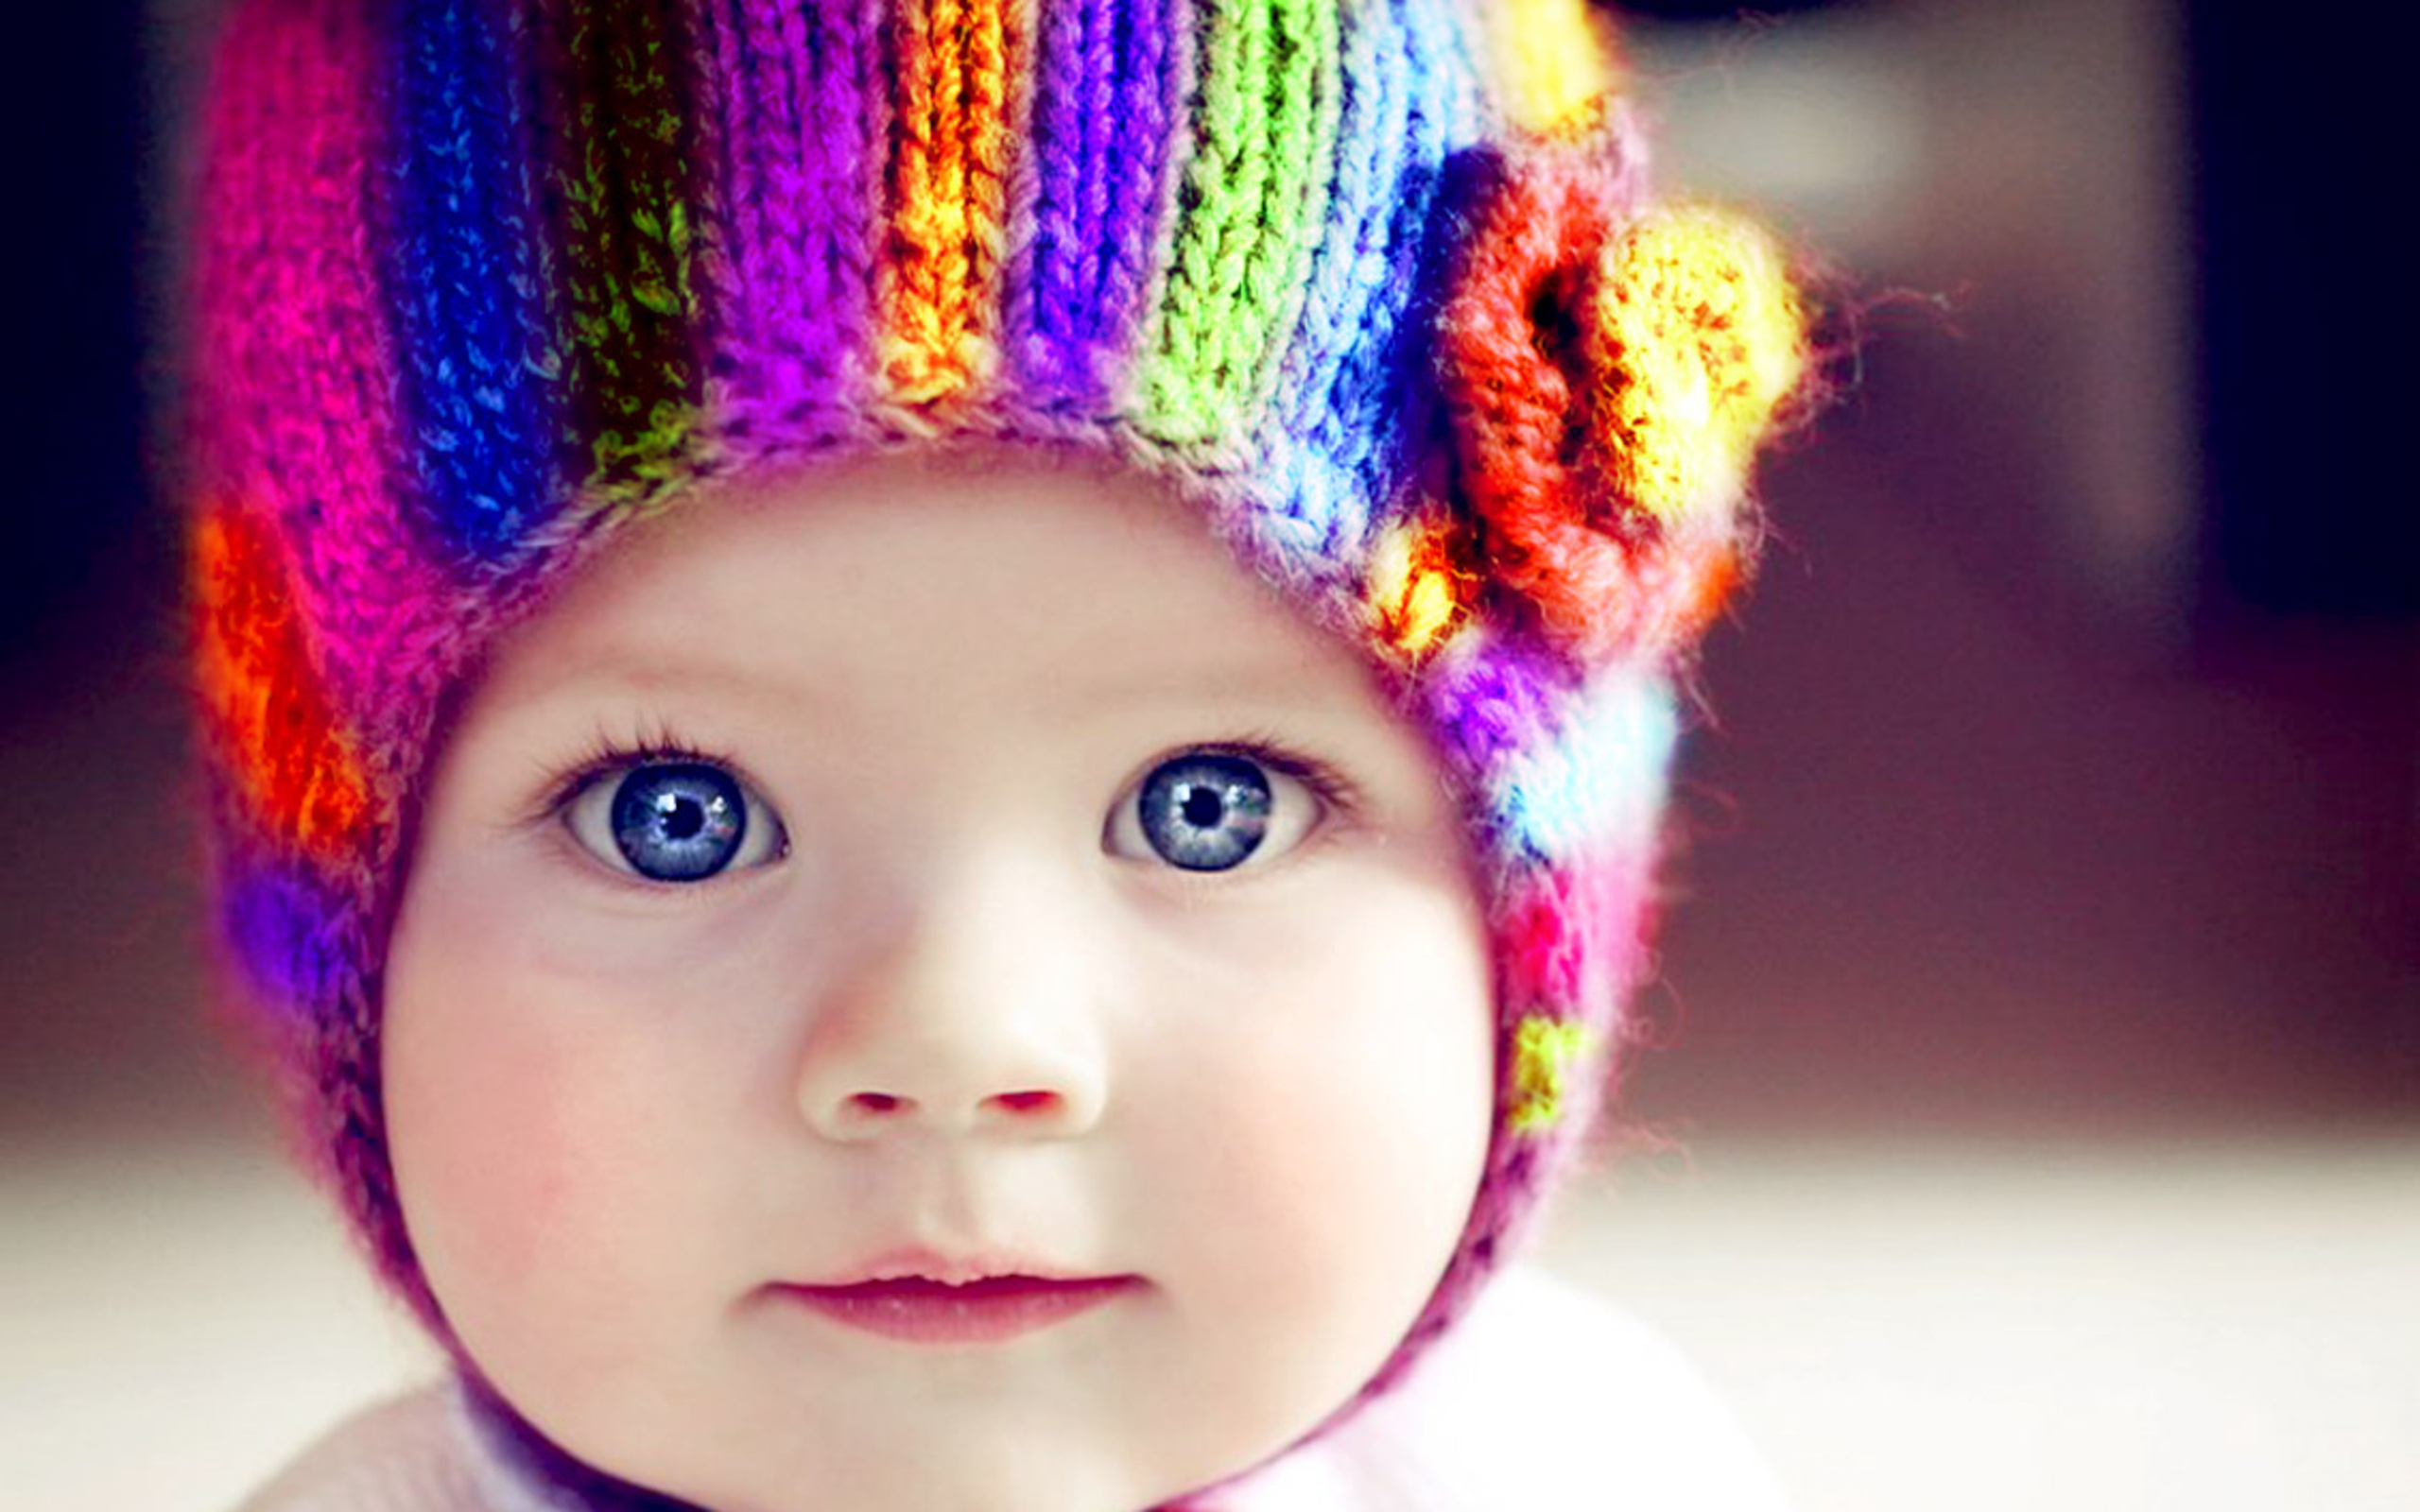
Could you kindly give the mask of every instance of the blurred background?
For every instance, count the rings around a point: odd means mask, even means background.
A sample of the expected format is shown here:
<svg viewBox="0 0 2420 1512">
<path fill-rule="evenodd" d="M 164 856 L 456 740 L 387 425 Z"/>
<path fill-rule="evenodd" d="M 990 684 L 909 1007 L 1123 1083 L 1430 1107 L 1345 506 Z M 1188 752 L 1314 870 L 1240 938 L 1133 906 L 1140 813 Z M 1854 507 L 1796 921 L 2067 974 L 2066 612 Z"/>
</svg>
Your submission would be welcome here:
<svg viewBox="0 0 2420 1512">
<path fill-rule="evenodd" d="M 1626 9 L 1639 91 L 1666 127 L 1665 180 L 1752 202 L 1839 268 L 1840 404 L 1766 474 L 1774 538 L 1756 593 L 1707 656 L 1710 713 L 1682 779 L 1687 834 L 1624 1131 L 1561 1215 L 1551 1263 L 1659 1324 L 1700 1357 L 1807 1509 L 2418 1508 L 2420 1486 L 2420 500 L 2402 468 L 2420 304 L 2387 226 L 2420 164 L 2390 66 L 2409 56 L 2399 22 L 2152 0 L 1846 0 L 1757 13 L 1672 3 Z M 173 627 L 174 530 L 145 490 L 168 149 L 185 16 L 170 0 L 87 0 L 14 18 L 29 63 L 5 97 L 19 152 L 17 476 L 0 563 L 0 781 L 21 845 L 0 875 L 0 1437 L 13 1504 L 47 1512 L 223 1508 L 322 1425 L 430 1369 L 425 1351 L 360 1279 L 333 1223 L 284 1168 L 260 1099 L 204 1021 Z"/>
</svg>

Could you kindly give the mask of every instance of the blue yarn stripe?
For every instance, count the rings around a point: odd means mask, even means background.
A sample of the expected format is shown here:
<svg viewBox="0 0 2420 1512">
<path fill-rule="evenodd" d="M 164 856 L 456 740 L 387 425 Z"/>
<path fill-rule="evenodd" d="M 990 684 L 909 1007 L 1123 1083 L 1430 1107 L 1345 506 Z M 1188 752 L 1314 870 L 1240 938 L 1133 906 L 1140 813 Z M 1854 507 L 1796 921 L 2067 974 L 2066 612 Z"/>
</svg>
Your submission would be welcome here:
<svg viewBox="0 0 2420 1512">
<path fill-rule="evenodd" d="M 1414 300 L 1432 293 L 1443 238 L 1426 233 L 1436 209 L 1444 161 L 1452 151 L 1476 139 L 1482 129 L 1479 97 L 1454 16 L 1443 0 L 1406 0 L 1400 9 L 1404 74 L 1409 92 L 1400 171 L 1393 184 L 1393 212 L 1383 243 L 1363 249 L 1361 283 L 1370 301 L 1361 318 L 1367 335 L 1343 353 L 1324 412 L 1316 418 L 1314 435 L 1344 469 L 1372 483 L 1400 473 L 1407 429 L 1416 415 L 1412 376 L 1426 369 L 1426 321 L 1413 309 Z"/>
<path fill-rule="evenodd" d="M 1547 864 L 1563 864 L 1607 843 L 1651 846 L 1662 810 L 1669 767 L 1679 737 L 1678 716 L 1670 693 L 1654 678 L 1635 668 L 1621 668 L 1601 676 L 1569 713 L 1560 737 L 1511 754 L 1484 778 L 1491 804 L 1518 853 Z"/>
<path fill-rule="evenodd" d="M 532 203 L 526 66 L 515 57 L 522 31 L 508 13 L 511 0 L 400 0 L 397 41 L 403 142 L 396 198 L 397 236 L 392 273 L 405 397 L 428 495 L 424 504 L 441 539 L 470 558 L 488 562 L 507 556 L 561 501 L 550 496 L 560 354 L 544 307 L 544 223 Z"/>
<path fill-rule="evenodd" d="M 1347 81 L 1327 217 L 1300 318 L 1280 369 L 1280 386 L 1267 419 L 1272 468 L 1285 481 L 1249 524 L 1260 558 L 1285 576 L 1318 576 L 1360 558 L 1391 479 L 1399 474 L 1406 434 L 1419 413 L 1411 379 L 1419 368 L 1421 334 L 1406 317 L 1426 272 L 1422 259 L 1443 164 L 1453 146 L 1479 130 L 1476 81 L 1469 77 L 1454 18 L 1438 0 L 1392 0 L 1345 12 L 1341 55 Z"/>
<path fill-rule="evenodd" d="M 1172 35 L 1183 23 L 1167 0 L 1067 0 L 1040 9 L 1030 157 L 1037 169 L 1032 239 L 1011 270 L 1009 345 L 1018 376 L 1039 406 L 1092 414 L 1112 404 L 1117 366 L 1141 314 L 1161 219 L 1162 190 L 1180 118 Z"/>
</svg>

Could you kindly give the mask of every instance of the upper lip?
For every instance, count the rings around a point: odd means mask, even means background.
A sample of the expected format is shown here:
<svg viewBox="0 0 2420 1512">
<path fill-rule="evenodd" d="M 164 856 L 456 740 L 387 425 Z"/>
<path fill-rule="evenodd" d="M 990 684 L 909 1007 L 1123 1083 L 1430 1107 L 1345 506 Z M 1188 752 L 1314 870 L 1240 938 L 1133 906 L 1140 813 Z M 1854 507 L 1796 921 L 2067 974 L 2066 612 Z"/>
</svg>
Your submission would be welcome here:
<svg viewBox="0 0 2420 1512">
<path fill-rule="evenodd" d="M 885 1251 L 829 1275 L 785 1283 L 808 1290 L 831 1290 L 905 1280 L 922 1280 L 955 1286 L 1011 1278 L 1032 1280 L 1076 1282 L 1115 1279 L 1119 1273 L 1088 1269 L 1016 1254 L 988 1251 L 955 1254 L 921 1247 Z"/>
</svg>

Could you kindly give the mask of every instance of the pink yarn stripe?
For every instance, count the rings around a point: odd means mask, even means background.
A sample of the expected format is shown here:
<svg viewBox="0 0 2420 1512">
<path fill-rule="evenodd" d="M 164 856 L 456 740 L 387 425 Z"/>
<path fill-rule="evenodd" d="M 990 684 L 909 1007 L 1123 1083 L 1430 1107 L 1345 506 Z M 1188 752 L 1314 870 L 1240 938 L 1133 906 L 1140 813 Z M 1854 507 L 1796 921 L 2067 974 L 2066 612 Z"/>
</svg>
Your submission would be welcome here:
<svg viewBox="0 0 2420 1512">
<path fill-rule="evenodd" d="M 1508 1026 L 1529 1012 L 1587 1022 L 1610 1040 L 1619 1036 L 1621 1026 L 1605 1019 L 1609 1009 L 1617 1011 L 1642 965 L 1645 948 L 1634 926 L 1649 908 L 1651 853 L 1591 854 L 1578 862 L 1512 875 L 1496 908 L 1500 993 Z"/>
<path fill-rule="evenodd" d="M 295 586 L 310 601 L 305 621 L 324 628 L 310 648 L 355 729 L 372 730 L 408 712 L 361 707 L 367 689 L 395 689 L 398 668 L 426 662 L 414 628 L 446 609 L 441 575 L 410 539 L 397 498 L 401 461 L 390 376 L 394 346 L 368 248 L 379 244 L 369 181 L 384 155 L 379 41 L 360 8 L 285 0 L 239 9 L 216 57 L 215 110 L 202 128 L 215 140 L 198 223 L 209 230 L 195 258 L 197 392 L 214 401 L 194 416 L 197 450 L 219 492 L 263 503 L 291 538 L 321 542 Z"/>
</svg>

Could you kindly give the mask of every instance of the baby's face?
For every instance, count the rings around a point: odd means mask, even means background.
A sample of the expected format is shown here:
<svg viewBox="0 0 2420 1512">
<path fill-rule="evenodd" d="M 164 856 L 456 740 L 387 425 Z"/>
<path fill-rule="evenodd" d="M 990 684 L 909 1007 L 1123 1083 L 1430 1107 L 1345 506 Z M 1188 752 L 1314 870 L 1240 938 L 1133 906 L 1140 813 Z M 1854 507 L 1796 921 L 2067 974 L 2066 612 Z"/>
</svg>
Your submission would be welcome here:
<svg viewBox="0 0 2420 1512">
<path fill-rule="evenodd" d="M 890 461 L 681 509 L 629 541 L 500 647 L 438 767 L 387 965 L 383 1070 L 394 1167 L 417 1255 L 460 1341 L 497 1387 L 548 1435 L 601 1469 L 723 1512 L 934 1508 L 1134 1512 L 1273 1452 L 1349 1398 L 1394 1348 L 1453 1253 L 1480 1174 L 1491 1123 L 1491 973 L 1459 829 L 1421 739 L 1387 714 L 1348 649 L 1304 627 L 1206 540 L 1197 520 L 1132 479 L 1001 464 L 980 472 Z"/>
</svg>

